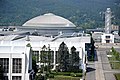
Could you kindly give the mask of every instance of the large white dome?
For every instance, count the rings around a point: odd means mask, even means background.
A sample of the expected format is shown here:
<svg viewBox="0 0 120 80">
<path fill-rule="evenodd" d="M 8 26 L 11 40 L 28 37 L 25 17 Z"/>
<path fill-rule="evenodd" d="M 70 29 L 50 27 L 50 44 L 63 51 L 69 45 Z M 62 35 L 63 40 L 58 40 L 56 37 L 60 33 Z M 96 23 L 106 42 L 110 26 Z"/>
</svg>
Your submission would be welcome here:
<svg viewBox="0 0 120 80">
<path fill-rule="evenodd" d="M 29 20 L 22 25 L 24 26 L 28 26 L 31 27 L 29 26 L 33 27 L 35 26 L 36 27 L 76 27 L 73 23 L 68 20 L 64 18 L 51 13 L 47 13 L 47 14 L 42 15 Z"/>
</svg>

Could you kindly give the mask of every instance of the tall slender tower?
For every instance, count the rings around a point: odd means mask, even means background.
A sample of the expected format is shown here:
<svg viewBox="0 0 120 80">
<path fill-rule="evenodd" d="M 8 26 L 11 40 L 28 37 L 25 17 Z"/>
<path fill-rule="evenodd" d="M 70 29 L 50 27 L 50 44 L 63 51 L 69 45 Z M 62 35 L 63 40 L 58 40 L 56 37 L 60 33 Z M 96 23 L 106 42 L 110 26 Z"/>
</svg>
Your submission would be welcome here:
<svg viewBox="0 0 120 80">
<path fill-rule="evenodd" d="M 111 33 L 111 20 L 112 16 L 111 18 L 112 13 L 110 8 L 107 8 L 106 12 L 105 13 L 105 33 Z"/>
</svg>

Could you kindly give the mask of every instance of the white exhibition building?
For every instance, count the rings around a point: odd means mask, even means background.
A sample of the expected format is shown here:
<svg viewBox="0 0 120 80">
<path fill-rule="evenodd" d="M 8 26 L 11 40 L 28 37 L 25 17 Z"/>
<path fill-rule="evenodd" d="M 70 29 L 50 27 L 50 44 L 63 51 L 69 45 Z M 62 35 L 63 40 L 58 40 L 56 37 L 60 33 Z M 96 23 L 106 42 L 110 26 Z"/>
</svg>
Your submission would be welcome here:
<svg viewBox="0 0 120 80">
<path fill-rule="evenodd" d="M 52 70 L 55 70 L 58 65 L 60 65 L 56 62 L 57 56 L 56 58 L 57 52 L 61 43 L 64 42 L 67 46 L 70 54 L 72 52 L 70 51 L 73 46 L 77 49 L 76 50 L 79 54 L 80 59 L 79 64 L 79 68 L 84 69 L 82 70 L 86 71 L 86 61 L 87 53 L 85 49 L 85 45 L 86 43 L 90 43 L 90 36 L 87 34 L 81 33 L 77 33 L 73 31 L 77 28 L 76 27 L 73 23 L 66 19 L 62 17 L 55 15 L 51 13 L 48 13 L 34 18 L 30 20 L 23 24 L 23 26 L 22 26 L 17 29 L 19 32 L 22 31 L 29 31 L 30 33 L 30 35 L 21 35 L 17 34 L 17 35 L 11 33 L 11 34 L 3 36 L 0 36 L 0 63 L 2 66 L 4 70 L 4 79 L 7 80 L 30 80 L 30 74 L 32 70 L 32 56 L 33 54 L 39 56 L 38 61 L 37 59 L 39 67 L 43 64 L 39 62 L 40 60 L 41 51 L 43 48 L 43 46 L 49 47 L 53 52 L 53 63 L 52 61 L 53 66 Z M 33 33 L 34 31 L 38 32 L 39 35 L 35 36 L 36 35 L 31 35 L 32 31 Z M 31 48 L 27 45 L 30 44 L 31 46 Z"/>
</svg>

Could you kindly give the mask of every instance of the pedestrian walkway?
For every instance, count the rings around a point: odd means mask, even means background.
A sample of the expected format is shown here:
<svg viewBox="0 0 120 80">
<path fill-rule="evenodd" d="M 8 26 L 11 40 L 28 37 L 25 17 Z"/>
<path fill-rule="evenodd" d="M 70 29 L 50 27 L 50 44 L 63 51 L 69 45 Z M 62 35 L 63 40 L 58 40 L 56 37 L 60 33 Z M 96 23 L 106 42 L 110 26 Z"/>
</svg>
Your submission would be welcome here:
<svg viewBox="0 0 120 80">
<path fill-rule="evenodd" d="M 107 70 L 105 70 L 104 73 L 114 73 L 112 74 L 116 73 L 120 73 L 120 70 L 115 70 L 113 69 L 109 71 Z"/>
<path fill-rule="evenodd" d="M 110 67 L 109 61 L 107 57 L 106 51 L 99 51 L 101 54 L 101 59 L 103 67 L 103 70 L 111 70 L 111 65 Z"/>
<path fill-rule="evenodd" d="M 110 65 L 109 62 L 108 58 L 107 57 L 106 50 L 104 50 L 100 49 L 102 50 L 97 50 L 96 52 L 97 60 L 94 62 L 88 62 L 88 67 L 87 65 L 88 69 L 88 72 L 86 74 L 86 80 L 116 80 L 113 74 L 115 73 L 119 73 L 120 72 L 116 70 L 112 70 Z"/>
<path fill-rule="evenodd" d="M 101 60 L 103 68 L 103 69 L 105 80 L 116 80 L 113 74 L 113 70 L 112 70 L 110 65 L 109 62 L 108 57 L 107 59 L 107 54 L 105 50 L 101 51 L 100 52 L 101 56 Z"/>
<path fill-rule="evenodd" d="M 87 67 L 86 80 L 96 80 L 95 77 L 95 67 L 94 62 L 89 62 L 87 66 Z"/>
<path fill-rule="evenodd" d="M 101 58 L 101 54 L 98 50 L 97 53 L 98 61 L 95 61 L 95 67 L 96 71 L 95 72 L 96 80 L 105 80 L 103 69 L 102 64 Z"/>
</svg>

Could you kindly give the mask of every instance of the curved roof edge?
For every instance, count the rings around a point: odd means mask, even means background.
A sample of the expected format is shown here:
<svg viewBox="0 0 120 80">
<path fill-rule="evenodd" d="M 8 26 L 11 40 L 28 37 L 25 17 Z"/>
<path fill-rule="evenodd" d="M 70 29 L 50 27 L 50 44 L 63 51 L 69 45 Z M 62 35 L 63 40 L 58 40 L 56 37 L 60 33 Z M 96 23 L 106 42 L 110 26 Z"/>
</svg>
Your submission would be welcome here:
<svg viewBox="0 0 120 80">
<path fill-rule="evenodd" d="M 29 20 L 22 25 L 23 26 L 29 26 L 34 27 L 32 26 L 45 27 L 76 27 L 72 22 L 60 16 L 58 16 L 52 13 L 48 13 L 40 16 L 38 16 Z"/>
</svg>

